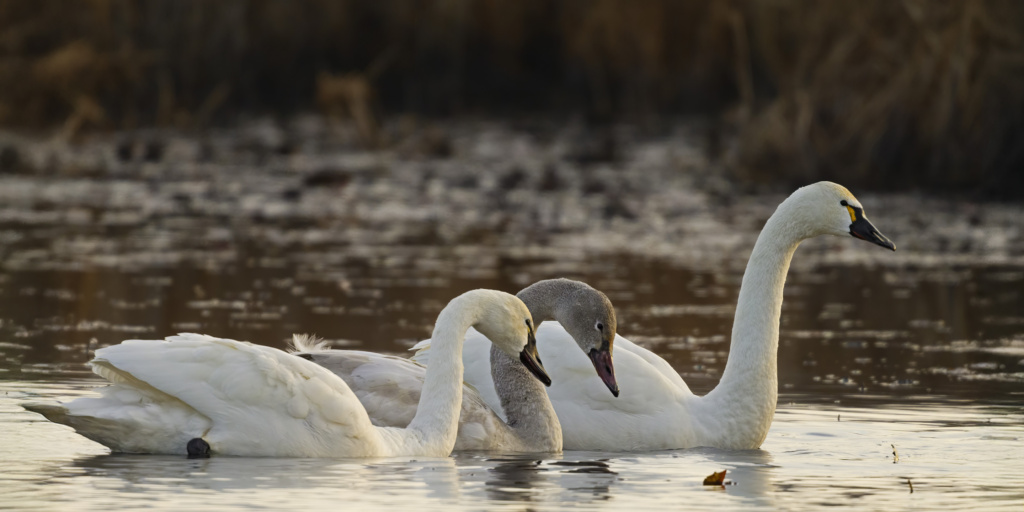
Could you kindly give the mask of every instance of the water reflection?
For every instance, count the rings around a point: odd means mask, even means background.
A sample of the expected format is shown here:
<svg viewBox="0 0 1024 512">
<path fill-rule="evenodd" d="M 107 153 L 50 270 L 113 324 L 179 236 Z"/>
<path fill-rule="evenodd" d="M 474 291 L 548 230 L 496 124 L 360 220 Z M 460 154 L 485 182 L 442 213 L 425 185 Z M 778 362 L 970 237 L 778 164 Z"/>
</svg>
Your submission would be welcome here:
<svg viewBox="0 0 1024 512">
<path fill-rule="evenodd" d="M 486 494 L 491 500 L 529 502 L 564 501 L 580 503 L 607 500 L 611 497 L 611 487 L 617 480 L 617 473 L 609 468 L 608 459 L 600 460 L 577 459 L 577 455 L 570 455 L 571 459 L 551 458 L 550 454 L 539 458 L 523 456 L 489 458 L 486 462 L 494 464 L 488 469 L 486 484 Z"/>
<path fill-rule="evenodd" d="M 723 468 L 728 470 L 727 479 L 733 481 L 734 485 L 727 487 L 728 492 L 736 496 L 748 499 L 757 504 L 769 505 L 773 502 L 768 498 L 775 489 L 775 484 L 772 479 L 773 471 L 778 468 L 772 464 L 772 455 L 767 450 L 753 450 L 729 451 L 710 449 L 699 449 L 703 455 Z"/>
<path fill-rule="evenodd" d="M 530 502 L 535 501 L 535 494 L 547 483 L 541 467 L 542 460 L 538 459 L 525 458 L 523 459 L 488 459 L 488 462 L 495 462 L 494 466 L 488 469 L 488 478 L 486 482 L 486 491 L 489 499 L 502 501 L 519 501 Z"/>
<path fill-rule="evenodd" d="M 283 459 L 218 457 L 207 459 L 188 459 L 180 457 L 112 454 L 77 458 L 70 465 L 52 464 L 40 469 L 44 472 L 52 472 L 54 485 L 71 484 L 83 478 L 102 483 L 100 487 L 109 492 L 160 493 L 171 487 L 190 492 L 236 493 L 264 489 L 296 496 L 297 502 L 303 501 L 304 492 L 328 493 L 336 496 L 364 489 L 378 497 L 391 495 L 400 501 L 418 496 L 442 501 L 455 502 L 470 499 L 481 489 L 488 500 L 537 503 L 552 502 L 584 503 L 609 499 L 616 475 L 607 461 L 585 460 L 562 460 L 550 456 L 489 458 L 485 455 L 460 454 L 453 458 L 349 460 L 323 459 Z M 334 491 L 325 490 L 338 485 Z"/>
<path fill-rule="evenodd" d="M 639 509 L 689 507 L 755 510 L 816 509 L 824 505 L 874 509 L 890 507 L 897 499 L 919 508 L 972 506 L 984 499 L 985 507 L 1018 506 L 1024 498 L 1024 445 L 1024 416 L 1018 404 L 980 404 L 968 399 L 912 397 L 896 404 L 870 397 L 843 404 L 819 395 L 784 395 L 763 450 L 732 451 L 703 448 L 646 453 L 570 452 L 560 455 L 528 455 L 458 454 L 451 458 L 318 459 L 218 458 L 191 460 L 183 457 L 110 455 L 103 448 L 16 406 L 22 400 L 69 398 L 90 392 L 87 381 L 3 381 L 0 397 L 0 428 L 5 440 L 0 449 L 6 468 L 0 477 L 6 500 L 24 510 L 50 510 L 71 507 L 81 510 L 252 508 L 320 509 L 389 507 L 452 510 L 513 507 L 635 508 Z M 711 487 L 700 485 L 705 475 L 726 469 L 731 486 Z M 896 445 L 901 460 L 894 465 L 890 446 Z M 916 493 L 910 495 L 907 480 L 911 479 Z"/>
</svg>

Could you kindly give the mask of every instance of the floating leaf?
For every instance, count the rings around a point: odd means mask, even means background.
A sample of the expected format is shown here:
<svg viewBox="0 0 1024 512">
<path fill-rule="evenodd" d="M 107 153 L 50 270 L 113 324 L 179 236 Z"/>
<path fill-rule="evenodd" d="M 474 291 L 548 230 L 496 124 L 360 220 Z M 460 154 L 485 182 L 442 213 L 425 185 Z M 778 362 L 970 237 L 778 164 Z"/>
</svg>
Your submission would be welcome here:
<svg viewBox="0 0 1024 512">
<path fill-rule="evenodd" d="M 899 462 L 899 457 L 897 453 L 897 451 L 894 444 L 890 444 L 893 450 L 893 462 L 894 464 Z"/>
<path fill-rule="evenodd" d="M 727 470 L 724 470 L 720 472 L 715 472 L 705 478 L 702 485 L 717 485 L 722 486 L 725 482 L 725 477 Z"/>
</svg>

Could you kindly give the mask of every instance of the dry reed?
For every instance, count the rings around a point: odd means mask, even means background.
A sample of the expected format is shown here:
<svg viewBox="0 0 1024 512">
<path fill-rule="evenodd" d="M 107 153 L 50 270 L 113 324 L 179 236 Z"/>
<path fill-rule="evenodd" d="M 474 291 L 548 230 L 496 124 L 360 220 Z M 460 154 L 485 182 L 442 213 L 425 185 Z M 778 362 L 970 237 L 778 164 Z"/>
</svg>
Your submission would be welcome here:
<svg viewBox="0 0 1024 512">
<path fill-rule="evenodd" d="M 743 181 L 784 186 L 821 178 L 880 188 L 922 187 L 1024 196 L 1024 4 L 1013 0 L 867 0 L 858 2 L 702 0 L 439 0 L 433 1 L 275 0 L 110 0 L 29 2 L 0 0 L 0 125 L 11 127 L 61 126 L 69 137 L 84 130 L 153 126 L 198 127 L 239 114 L 282 114 L 319 107 L 332 116 L 352 118 L 365 144 L 379 144 L 379 113 L 454 114 L 586 113 L 589 119 L 641 122 L 689 113 L 711 116 L 736 137 L 725 162 Z"/>
</svg>

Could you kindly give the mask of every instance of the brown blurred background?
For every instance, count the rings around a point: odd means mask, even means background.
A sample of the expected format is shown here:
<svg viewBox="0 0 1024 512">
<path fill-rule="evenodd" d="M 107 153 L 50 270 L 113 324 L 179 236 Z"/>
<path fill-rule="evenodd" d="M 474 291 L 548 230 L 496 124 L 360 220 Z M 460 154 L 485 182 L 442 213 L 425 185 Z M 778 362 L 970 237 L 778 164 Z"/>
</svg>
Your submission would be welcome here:
<svg viewBox="0 0 1024 512">
<path fill-rule="evenodd" d="M 0 126 L 16 131 L 55 130 L 73 139 L 90 133 L 158 127 L 192 130 L 241 122 L 254 116 L 287 116 L 312 110 L 353 122 L 366 146 L 387 145 L 379 126 L 401 116 L 436 119 L 458 116 L 513 118 L 584 119 L 591 127 L 624 122 L 651 129 L 684 118 L 702 122 L 708 152 L 742 182 L 787 188 L 813 180 L 830 178 L 853 187 L 881 190 L 920 190 L 1000 198 L 1024 196 L 1024 2 L 1014 0 L 964 1 L 878 0 L 874 1 L 552 0 L 392 0 L 214 1 L 152 0 L 30 1 L 0 0 Z"/>
</svg>

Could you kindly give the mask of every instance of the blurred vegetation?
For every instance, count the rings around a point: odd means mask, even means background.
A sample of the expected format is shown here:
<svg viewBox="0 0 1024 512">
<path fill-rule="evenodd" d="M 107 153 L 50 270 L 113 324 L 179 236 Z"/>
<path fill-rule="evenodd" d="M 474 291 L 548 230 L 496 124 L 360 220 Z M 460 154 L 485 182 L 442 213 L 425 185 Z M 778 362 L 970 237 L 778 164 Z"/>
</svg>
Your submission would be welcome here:
<svg viewBox="0 0 1024 512">
<path fill-rule="evenodd" d="M 696 114 L 710 118 L 709 146 L 737 176 L 749 182 L 789 186 L 819 178 L 885 189 L 918 188 L 1024 196 L 1024 2 L 1013 0 L 959 1 L 893 0 L 832 1 L 798 0 L 731 1 L 727 0 L 291 0 L 82 0 L 0 1 L 0 125 L 18 128 L 62 127 L 67 135 L 87 130 L 166 126 L 193 128 L 250 114 L 286 114 L 317 108 L 330 115 L 352 118 L 364 142 L 373 145 L 381 116 L 410 113 L 422 116 L 462 115 L 583 114 L 589 122 L 642 122 Z"/>
</svg>

